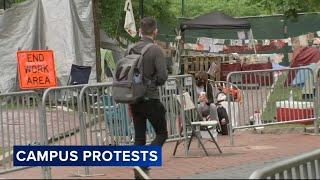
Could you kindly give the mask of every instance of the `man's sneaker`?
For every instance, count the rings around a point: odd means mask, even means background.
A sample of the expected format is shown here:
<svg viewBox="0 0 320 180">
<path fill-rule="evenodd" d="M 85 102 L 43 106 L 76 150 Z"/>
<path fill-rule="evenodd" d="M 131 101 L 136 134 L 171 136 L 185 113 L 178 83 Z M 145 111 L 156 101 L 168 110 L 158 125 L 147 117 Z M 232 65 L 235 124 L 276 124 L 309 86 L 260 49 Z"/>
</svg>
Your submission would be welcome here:
<svg viewBox="0 0 320 180">
<path fill-rule="evenodd" d="M 137 179 L 150 179 L 149 174 L 149 169 L 151 168 L 147 167 L 143 167 L 135 166 L 133 170 L 134 170 L 134 178 Z"/>
</svg>

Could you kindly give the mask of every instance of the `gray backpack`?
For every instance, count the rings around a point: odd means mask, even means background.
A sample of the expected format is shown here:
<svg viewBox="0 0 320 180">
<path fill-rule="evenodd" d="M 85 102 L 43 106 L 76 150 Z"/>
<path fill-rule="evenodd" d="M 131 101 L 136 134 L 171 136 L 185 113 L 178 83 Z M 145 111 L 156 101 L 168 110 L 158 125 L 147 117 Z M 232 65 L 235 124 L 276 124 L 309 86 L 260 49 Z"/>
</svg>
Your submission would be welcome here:
<svg viewBox="0 0 320 180">
<path fill-rule="evenodd" d="M 145 45 L 139 54 L 130 54 L 131 50 L 138 44 L 131 45 L 128 49 L 128 54 L 117 62 L 114 75 L 112 92 L 113 98 L 116 103 L 124 103 L 133 104 L 143 98 L 146 92 L 146 87 L 143 81 L 143 68 L 142 64 L 143 58 L 144 53 L 151 47 L 156 44 L 150 43 Z"/>
</svg>

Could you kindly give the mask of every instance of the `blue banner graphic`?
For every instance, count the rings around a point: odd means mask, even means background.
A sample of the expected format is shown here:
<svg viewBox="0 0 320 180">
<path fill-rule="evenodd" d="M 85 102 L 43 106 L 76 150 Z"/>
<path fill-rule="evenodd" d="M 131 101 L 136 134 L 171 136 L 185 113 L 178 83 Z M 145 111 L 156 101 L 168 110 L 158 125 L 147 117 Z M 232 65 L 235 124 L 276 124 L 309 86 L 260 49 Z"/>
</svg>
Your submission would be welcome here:
<svg viewBox="0 0 320 180">
<path fill-rule="evenodd" d="M 162 166 L 162 151 L 160 146 L 14 146 L 14 166 Z"/>
</svg>

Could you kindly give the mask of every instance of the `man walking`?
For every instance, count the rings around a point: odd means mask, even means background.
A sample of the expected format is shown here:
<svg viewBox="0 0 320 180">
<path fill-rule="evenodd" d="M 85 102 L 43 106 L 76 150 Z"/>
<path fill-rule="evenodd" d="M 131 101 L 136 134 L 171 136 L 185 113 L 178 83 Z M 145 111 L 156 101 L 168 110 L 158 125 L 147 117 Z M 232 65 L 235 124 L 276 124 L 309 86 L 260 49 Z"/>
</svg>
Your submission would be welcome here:
<svg viewBox="0 0 320 180">
<path fill-rule="evenodd" d="M 151 143 L 151 145 L 155 145 L 162 146 L 165 142 L 168 137 L 167 126 L 165 116 L 166 110 L 164 106 L 160 101 L 158 87 L 163 85 L 167 81 L 168 75 L 166 64 L 163 51 L 159 46 L 156 45 L 151 47 L 144 53 L 142 61 L 143 73 L 143 81 L 146 88 L 146 93 L 143 99 L 134 104 L 131 104 L 131 112 L 132 110 L 134 128 L 135 136 L 134 145 L 146 145 L 146 122 L 148 119 L 155 131 L 156 135 L 155 139 Z M 143 47 L 150 43 L 154 43 L 157 33 L 157 26 L 156 19 L 152 17 L 146 17 L 141 20 L 140 25 L 140 32 L 142 37 L 141 39 L 132 50 L 133 51 L 127 53 L 133 53 L 137 54 L 140 53 Z M 135 167 L 135 178 L 139 178 L 139 173 L 137 172 L 142 172 L 148 175 L 149 167 Z"/>
</svg>

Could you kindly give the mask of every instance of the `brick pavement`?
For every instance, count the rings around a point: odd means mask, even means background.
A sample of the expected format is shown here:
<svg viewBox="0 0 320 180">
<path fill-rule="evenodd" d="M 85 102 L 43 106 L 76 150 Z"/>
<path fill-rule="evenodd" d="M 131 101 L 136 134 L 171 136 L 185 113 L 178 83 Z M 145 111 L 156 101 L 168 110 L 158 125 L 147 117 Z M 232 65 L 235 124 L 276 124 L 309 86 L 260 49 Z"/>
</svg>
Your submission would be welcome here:
<svg viewBox="0 0 320 180">
<path fill-rule="evenodd" d="M 220 178 L 229 179 L 248 179 L 251 174 L 257 169 L 260 169 L 264 167 L 275 163 L 284 160 L 294 157 L 296 155 L 292 155 L 290 156 L 280 157 L 270 160 L 266 161 L 262 161 L 245 164 L 240 164 L 242 165 L 236 166 L 227 167 L 220 169 L 217 170 L 213 169 L 212 171 L 204 173 L 196 174 L 189 176 L 183 177 L 183 179 L 222 179 Z"/>
<path fill-rule="evenodd" d="M 320 147 L 320 136 L 305 135 L 300 133 L 276 134 L 252 134 L 248 132 L 236 132 L 235 141 L 235 146 L 229 146 L 229 136 L 219 136 L 218 141 L 222 148 L 223 154 L 219 154 L 216 148 L 209 142 L 204 143 L 211 155 L 208 157 L 204 156 L 204 152 L 197 148 L 197 143 L 193 143 L 189 158 L 183 157 L 183 151 L 182 146 L 178 150 L 177 157 L 172 157 L 172 153 L 174 146 L 174 142 L 165 144 L 163 154 L 163 166 L 153 168 L 150 174 L 151 178 L 157 179 L 196 178 L 227 178 L 236 177 L 243 173 L 244 177 L 254 171 L 255 167 L 263 166 L 263 162 L 272 162 L 281 158 L 298 154 L 305 152 L 311 151 Z M 95 167 L 90 169 L 92 173 L 101 174 L 105 176 L 95 176 L 94 179 L 132 179 L 132 170 L 128 167 Z M 83 167 L 52 167 L 52 174 L 53 178 L 79 179 L 79 177 L 71 177 L 72 173 L 79 172 L 83 172 Z M 39 167 L 2 175 L 1 174 L 0 178 L 15 178 L 13 179 L 28 178 L 32 179 L 41 178 Z M 94 177 L 81 177 L 81 179 L 91 179 Z"/>
</svg>

